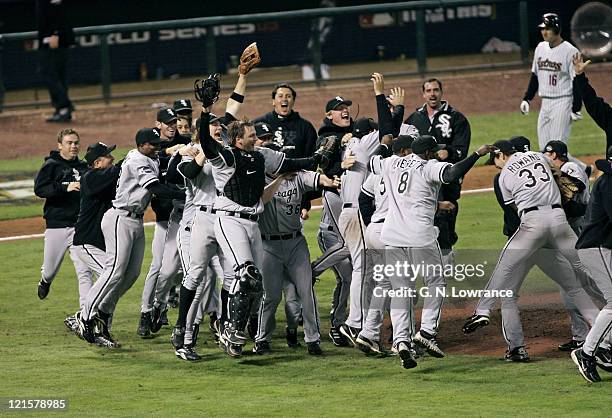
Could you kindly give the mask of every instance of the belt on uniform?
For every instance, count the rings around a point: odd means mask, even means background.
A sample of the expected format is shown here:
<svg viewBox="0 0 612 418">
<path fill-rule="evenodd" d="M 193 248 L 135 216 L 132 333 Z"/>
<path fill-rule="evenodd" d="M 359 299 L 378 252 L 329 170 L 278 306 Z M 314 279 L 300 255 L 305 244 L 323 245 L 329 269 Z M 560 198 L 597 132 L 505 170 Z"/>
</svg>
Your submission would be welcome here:
<svg viewBox="0 0 612 418">
<path fill-rule="evenodd" d="M 241 212 L 228 211 L 224 210 L 216 210 L 212 213 L 218 213 L 227 216 L 231 216 L 249 220 L 254 222 L 258 222 L 259 216 L 255 214 L 249 214 Z"/>
<path fill-rule="evenodd" d="M 199 210 L 204 212 L 208 212 L 214 214 L 216 213 L 216 210 L 209 206 L 200 206 Z"/>
<path fill-rule="evenodd" d="M 543 209 L 551 208 L 555 209 L 558 208 L 562 208 L 562 205 L 560 204 L 555 204 L 551 206 L 539 206 L 541 207 L 536 206 L 530 207 L 523 210 L 522 214 L 525 214 L 529 212 L 538 210 Z"/>
<path fill-rule="evenodd" d="M 357 207 L 357 205 L 352 203 L 344 203 L 342 206 L 342 208 L 348 208 Z"/>
<path fill-rule="evenodd" d="M 278 235 L 270 234 L 261 234 L 262 238 L 262 240 L 273 240 L 271 241 L 280 240 L 287 240 L 295 238 L 301 236 L 301 231 L 296 231 L 296 232 L 285 234 Z"/>
<path fill-rule="evenodd" d="M 118 208 L 113 206 L 114 209 L 121 210 L 125 212 L 127 212 L 124 216 L 130 217 L 136 219 L 143 219 L 144 215 L 145 214 L 141 213 L 131 212 L 124 209 Z"/>
</svg>

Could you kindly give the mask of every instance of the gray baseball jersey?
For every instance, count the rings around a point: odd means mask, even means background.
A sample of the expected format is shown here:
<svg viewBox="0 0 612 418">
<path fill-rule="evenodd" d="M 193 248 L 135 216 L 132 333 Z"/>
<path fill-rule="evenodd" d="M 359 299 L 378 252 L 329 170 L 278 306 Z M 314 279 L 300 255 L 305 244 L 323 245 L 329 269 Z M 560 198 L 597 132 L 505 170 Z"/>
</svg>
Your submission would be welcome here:
<svg viewBox="0 0 612 418">
<path fill-rule="evenodd" d="M 300 213 L 302 196 L 304 192 L 317 190 L 320 174 L 310 171 L 299 171 L 294 179 L 290 180 L 284 180 L 280 185 L 271 201 L 265 204 L 264 212 L 259 221 L 259 227 L 262 234 L 267 235 L 276 234 L 274 235 L 292 233 L 301 230 L 302 226 L 299 215 Z M 274 179 L 267 175 L 266 184 L 270 184 Z"/>
<path fill-rule="evenodd" d="M 151 200 L 151 193 L 145 188 L 153 183 L 159 181 L 159 162 L 144 155 L 134 148 L 128 153 L 121 166 L 121 171 L 117 186 L 116 197 L 112 203 L 114 207 L 137 213 L 144 213 Z"/>
<path fill-rule="evenodd" d="M 372 216 L 371 222 L 375 223 L 383 221 L 386 217 L 388 212 L 388 194 L 386 193 L 386 189 L 383 177 L 379 174 L 370 174 L 363 185 L 361 191 L 375 199 L 375 211 Z"/>
<path fill-rule="evenodd" d="M 431 160 L 425 160 L 414 154 L 404 157 L 394 156 L 381 160 L 372 160 L 371 168 L 375 174 L 382 174 L 389 194 L 388 208 L 389 212 L 385 220 L 381 235 L 381 241 L 386 245 L 396 247 L 424 247 L 430 245 L 436 241 L 438 234 L 438 228 L 434 226 L 434 218 L 437 208 L 437 199 L 440 187 L 443 182 L 442 172 L 452 164 Z"/>
<path fill-rule="evenodd" d="M 218 191 L 223 191 L 226 184 L 233 175 L 236 169 L 235 164 L 230 166 L 223 160 L 222 153 L 216 158 L 209 160 L 213 167 L 212 172 L 215 186 Z M 262 214 L 264 207 L 261 199 L 254 207 L 248 207 L 242 206 L 222 195 L 215 199 L 214 207 L 216 210 L 240 212 L 255 214 Z M 271 174 L 277 174 L 284 161 L 285 154 L 266 148 L 256 147 L 254 152 L 259 152 L 263 155 L 265 164 L 265 172 Z M 249 156 L 249 153 L 244 154 Z"/>
<path fill-rule="evenodd" d="M 517 207 L 520 214 L 526 209 L 532 207 L 559 205 L 561 204 L 561 199 L 558 187 L 553 177 L 549 164 L 549 159 L 544 155 L 538 152 L 529 151 L 523 153 L 519 152 L 512 154 L 502 170 L 499 179 L 500 188 L 504 201 L 506 205 L 514 203 Z"/>
<path fill-rule="evenodd" d="M 346 145 L 343 157 L 344 158 L 352 154 L 356 157 L 355 163 L 351 168 L 344 171 L 341 178 L 342 186 L 340 190 L 340 195 L 342 199 L 343 203 L 352 203 L 356 205 L 361 188 L 368 173 L 368 162 L 380 144 L 379 135 L 379 131 L 376 130 L 360 138 L 351 138 Z"/>
</svg>

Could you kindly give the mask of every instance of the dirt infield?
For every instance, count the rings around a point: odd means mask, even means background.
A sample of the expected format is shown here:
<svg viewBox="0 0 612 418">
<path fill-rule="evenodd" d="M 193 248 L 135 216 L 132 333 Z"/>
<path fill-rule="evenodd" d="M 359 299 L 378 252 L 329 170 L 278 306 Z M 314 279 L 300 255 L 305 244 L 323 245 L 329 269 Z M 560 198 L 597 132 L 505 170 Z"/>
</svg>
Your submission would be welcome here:
<svg viewBox="0 0 612 418">
<path fill-rule="evenodd" d="M 494 72 L 455 76 L 449 75 L 440 77 L 444 82 L 445 99 L 468 117 L 476 114 L 517 111 L 528 80 L 529 71 L 525 69 L 502 72 Z M 157 97 L 136 102 L 106 106 L 102 105 L 79 105 L 73 121 L 70 125 L 80 132 L 84 150 L 90 144 L 100 140 L 123 147 L 132 147 L 135 132 L 142 127 L 152 126 L 155 119 L 155 112 L 150 103 L 164 101 L 170 104 L 175 97 Z M 34 155 L 46 155 L 49 149 L 55 148 L 56 135 L 61 126 L 43 122 L 47 110 L 24 110 L 0 113 L 0 146 L 3 150 L 2 160 Z M 367 78 L 360 82 L 328 85 L 320 88 L 312 87 L 299 88 L 296 106 L 298 112 L 318 127 L 323 117 L 323 109 L 326 101 L 339 94 L 354 101 L 353 115 L 375 115 L 375 103 L 372 97 L 371 84 Z M 253 118 L 271 110 L 270 88 L 260 89 L 248 89 L 243 114 Z M 406 113 L 423 104 L 420 92 L 421 80 L 416 78 L 388 78 L 386 86 L 400 85 L 406 89 Z M 612 85 L 609 81 L 609 64 L 596 65 L 589 72 L 589 77 L 599 94 L 604 97 L 612 97 Z M 215 106 L 215 112 L 222 112 L 225 105 L 224 100 Z"/>
</svg>

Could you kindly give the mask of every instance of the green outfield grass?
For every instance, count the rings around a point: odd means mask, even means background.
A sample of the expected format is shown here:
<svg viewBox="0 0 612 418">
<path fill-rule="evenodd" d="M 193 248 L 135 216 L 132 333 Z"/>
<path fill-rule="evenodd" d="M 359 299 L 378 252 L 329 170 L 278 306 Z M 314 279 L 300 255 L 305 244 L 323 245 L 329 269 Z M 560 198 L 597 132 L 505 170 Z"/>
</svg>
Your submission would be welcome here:
<svg viewBox="0 0 612 418">
<path fill-rule="evenodd" d="M 570 360 L 536 358 L 529 364 L 510 364 L 493 357 L 451 355 L 443 359 L 423 358 L 415 370 L 403 370 L 396 358 L 375 359 L 366 357 L 355 349 L 333 347 L 326 335 L 329 328 L 329 309 L 334 280 L 328 272 L 316 286 L 322 325 L 324 357 L 309 357 L 304 347 L 293 351 L 284 346 L 284 312 L 280 310 L 272 355 L 230 359 L 211 343 L 207 328 L 201 332 L 199 351 L 205 358 L 199 363 L 186 363 L 176 359 L 169 344 L 170 328 L 163 328 L 154 340 L 142 340 L 136 336 L 142 287 L 150 259 L 149 243 L 140 279 L 118 304 L 113 327 L 115 335 L 124 346 L 115 352 L 88 345 L 64 329 L 63 318 L 77 309 L 77 287 L 71 262 L 66 258 L 47 299 L 41 302 L 36 295 L 43 242 L 39 239 L 0 243 L 0 256 L 5 266 L 0 285 L 0 354 L 3 382 L 0 386 L 0 398 L 61 398 L 69 401 L 68 416 L 283 416 L 408 416 L 492 416 L 601 416 L 609 405 L 610 377 L 603 372 L 604 383 L 596 385 L 586 385 Z M 501 233 L 501 214 L 491 193 L 462 197 L 459 223 L 459 250 L 501 248 L 505 240 Z M 314 211 L 305 228 L 313 258 L 319 254 L 315 238 L 319 214 Z M 147 228 L 147 239 L 150 244 L 153 228 Z M 170 321 L 176 320 L 176 310 L 170 310 Z"/>
<path fill-rule="evenodd" d="M 0 205 L 0 221 L 25 218 L 42 216 L 43 210 L 43 201 L 38 201 L 33 203 L 27 204 L 12 205 L 6 204 Z"/>
</svg>

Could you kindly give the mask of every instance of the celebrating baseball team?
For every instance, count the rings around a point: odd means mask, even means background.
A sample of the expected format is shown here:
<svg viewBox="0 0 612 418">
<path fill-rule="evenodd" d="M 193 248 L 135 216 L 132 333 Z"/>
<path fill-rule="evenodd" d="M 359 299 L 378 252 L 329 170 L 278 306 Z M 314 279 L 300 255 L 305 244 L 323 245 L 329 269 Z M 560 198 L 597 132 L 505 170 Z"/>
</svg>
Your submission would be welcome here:
<svg viewBox="0 0 612 418">
<path fill-rule="evenodd" d="M 561 38 L 559 16 L 547 12 L 538 27 L 543 39 L 535 51 L 531 77 L 519 111 L 526 114 L 536 93 L 542 97 L 537 130 L 537 145 L 520 135 L 469 151 L 471 134 L 468 119 L 443 99 L 443 82 L 432 77 L 422 84 L 423 105 L 405 118 L 405 91 L 399 86 L 386 91 L 383 75 L 374 72 L 371 79 L 377 116 L 352 119 L 352 101 L 339 95 L 327 101 L 320 130 L 294 110 L 298 92 L 290 85 L 282 82 L 272 89 L 272 111 L 252 120 L 237 118 L 245 99 L 248 73 L 262 61 L 256 43 L 247 46 L 240 59 L 238 80 L 223 113 L 211 113 L 222 89 L 217 73 L 194 83 L 195 98 L 202 109 L 194 109 L 186 97 L 158 111 L 154 127 L 140 129 L 135 135 L 135 147 L 118 163 L 111 154 L 116 146 L 97 142 L 79 159 L 79 133 L 70 127 L 59 132 L 57 150 L 51 151 L 35 180 L 35 195 L 45 199 L 44 255 L 37 297 L 46 300 L 67 250 L 78 278 L 79 309 L 64 321 L 69 330 L 88 343 L 112 349 L 121 347 L 111 334 L 115 307 L 140 276 L 145 250 L 144 213 L 150 205 L 155 214 L 151 263 L 144 283 L 137 335 L 147 340 L 168 323 L 168 308 L 177 308 L 178 314 L 170 339 L 176 357 L 187 362 L 202 359 L 196 351 L 200 326 L 206 322 L 219 347 L 231 357 L 240 357 L 249 343 L 255 356 L 270 353 L 278 305 L 284 299 L 287 344 L 292 350 L 301 348 L 299 326 L 309 355 L 323 355 L 316 285 L 322 272 L 331 268 L 337 280 L 331 303 L 329 338 L 336 347 L 356 347 L 368 355 L 398 358 L 403 368 L 415 368 L 419 356 L 445 357 L 437 340 L 447 279 L 439 270 L 423 272 L 422 281 L 427 290 L 417 331 L 414 292 L 417 278 L 395 272 L 372 281 L 374 266 L 401 263 L 452 266 L 462 179 L 482 156 L 500 171 L 492 181 L 508 237 L 485 289 L 512 291 L 501 299 L 502 333 L 508 345 L 504 358 L 510 362 L 528 362 L 517 297 L 530 268 L 536 265 L 557 284 L 570 319 L 572 339 L 557 348 L 568 352 L 586 381 L 600 382 L 599 370 L 612 371 L 612 109 L 596 94 L 584 73 L 589 64 L 574 46 Z M 590 184 L 594 168 L 572 157 L 567 146 L 572 124 L 582 118 L 582 105 L 606 135 L 606 158 L 594 162 L 601 174 Z M 308 219 L 312 200 L 321 198 L 322 210 L 317 239 L 322 255 L 312 261 L 302 223 Z M 466 335 L 488 325 L 498 298 L 485 294 L 463 326 Z M 381 337 L 387 313 L 390 318 L 392 334 L 390 351 Z M 373 289 L 384 289 L 382 298 Z"/>
</svg>

